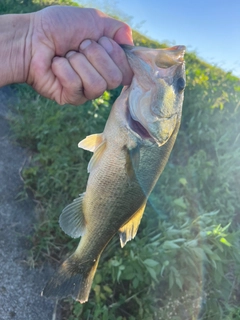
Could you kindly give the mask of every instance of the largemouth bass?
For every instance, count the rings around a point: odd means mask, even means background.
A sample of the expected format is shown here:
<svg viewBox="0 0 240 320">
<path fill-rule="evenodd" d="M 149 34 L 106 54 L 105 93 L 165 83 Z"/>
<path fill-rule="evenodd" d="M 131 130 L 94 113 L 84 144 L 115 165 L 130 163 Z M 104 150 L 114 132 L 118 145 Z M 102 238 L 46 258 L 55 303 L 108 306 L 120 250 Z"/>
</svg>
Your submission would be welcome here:
<svg viewBox="0 0 240 320">
<path fill-rule="evenodd" d="M 79 147 L 90 151 L 94 153 L 88 165 L 89 176 L 85 193 L 82 194 L 64 209 L 60 217 L 60 225 L 64 232 L 74 238 L 82 237 L 76 250 L 60 267 L 58 271 L 48 283 L 43 292 L 44 296 L 51 296 L 62 298 L 70 295 L 75 299 L 82 303 L 87 301 L 101 253 L 116 233 L 120 234 L 120 243 L 122 247 L 136 235 L 148 198 L 166 164 L 175 141 L 180 125 L 184 89 L 185 85 L 184 46 L 177 46 L 167 49 L 153 49 L 141 47 L 123 46 L 134 75 L 131 85 L 124 88 L 112 108 L 103 133 L 90 135 L 79 143 Z"/>
</svg>

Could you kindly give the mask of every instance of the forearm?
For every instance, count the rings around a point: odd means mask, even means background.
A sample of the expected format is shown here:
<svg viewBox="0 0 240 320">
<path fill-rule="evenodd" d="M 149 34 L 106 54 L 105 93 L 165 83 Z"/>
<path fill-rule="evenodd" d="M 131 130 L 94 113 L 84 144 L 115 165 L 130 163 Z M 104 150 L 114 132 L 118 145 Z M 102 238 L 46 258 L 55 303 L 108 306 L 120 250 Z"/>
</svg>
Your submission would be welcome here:
<svg viewBox="0 0 240 320">
<path fill-rule="evenodd" d="M 30 21 L 31 17 L 30 14 L 13 14 L 9 15 L 1 15 L 0 18 L 0 87 L 8 84 L 15 83 L 25 82 L 27 78 L 30 60 L 31 50 L 31 25 Z"/>
</svg>

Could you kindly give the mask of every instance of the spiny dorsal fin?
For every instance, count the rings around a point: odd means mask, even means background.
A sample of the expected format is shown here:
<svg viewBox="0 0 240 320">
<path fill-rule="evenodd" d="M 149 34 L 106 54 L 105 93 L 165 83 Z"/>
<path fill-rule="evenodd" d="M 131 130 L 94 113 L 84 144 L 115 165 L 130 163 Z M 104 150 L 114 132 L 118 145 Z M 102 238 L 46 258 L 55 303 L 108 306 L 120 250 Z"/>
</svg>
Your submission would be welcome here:
<svg viewBox="0 0 240 320">
<path fill-rule="evenodd" d="M 76 199 L 70 204 L 64 208 L 60 216 L 59 221 L 60 226 L 64 232 L 68 235 L 73 238 L 77 238 L 83 235 L 83 234 L 85 230 L 85 221 L 83 211 L 83 206 L 82 202 L 85 194 L 84 192 L 80 197 Z"/>
<path fill-rule="evenodd" d="M 90 162 L 89 162 L 87 170 L 88 170 L 88 173 L 90 173 L 94 167 L 94 165 L 95 167 L 102 156 L 103 153 L 106 147 L 106 141 L 104 140 L 99 146 L 94 153 L 94 154 L 90 160 Z"/>
<path fill-rule="evenodd" d="M 145 209 L 146 203 L 145 201 L 142 206 L 136 211 L 131 219 L 124 225 L 119 229 L 120 243 L 122 248 L 124 247 L 126 243 L 135 237 L 141 220 Z"/>
<path fill-rule="evenodd" d="M 79 142 L 78 147 L 88 151 L 95 152 L 96 149 L 100 146 L 103 141 L 103 139 L 102 134 L 93 134 L 86 137 L 86 138 Z"/>
</svg>

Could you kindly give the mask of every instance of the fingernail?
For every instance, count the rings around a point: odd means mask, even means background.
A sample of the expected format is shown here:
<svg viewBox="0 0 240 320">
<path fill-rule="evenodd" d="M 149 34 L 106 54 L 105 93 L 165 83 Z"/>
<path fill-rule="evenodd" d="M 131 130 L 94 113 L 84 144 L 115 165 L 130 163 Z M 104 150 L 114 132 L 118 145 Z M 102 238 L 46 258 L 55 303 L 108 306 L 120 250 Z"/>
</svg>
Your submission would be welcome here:
<svg viewBox="0 0 240 320">
<path fill-rule="evenodd" d="M 88 40 L 85 40 L 81 43 L 80 48 L 82 50 L 83 50 L 88 47 L 91 43 L 91 40 L 87 39 Z"/>
<path fill-rule="evenodd" d="M 71 56 L 77 52 L 73 51 L 69 51 L 66 55 L 66 57 L 67 59 L 71 57 Z"/>
<path fill-rule="evenodd" d="M 113 49 L 113 46 L 110 40 L 106 37 L 103 37 L 99 39 L 98 43 L 109 53 L 111 53 Z"/>
</svg>

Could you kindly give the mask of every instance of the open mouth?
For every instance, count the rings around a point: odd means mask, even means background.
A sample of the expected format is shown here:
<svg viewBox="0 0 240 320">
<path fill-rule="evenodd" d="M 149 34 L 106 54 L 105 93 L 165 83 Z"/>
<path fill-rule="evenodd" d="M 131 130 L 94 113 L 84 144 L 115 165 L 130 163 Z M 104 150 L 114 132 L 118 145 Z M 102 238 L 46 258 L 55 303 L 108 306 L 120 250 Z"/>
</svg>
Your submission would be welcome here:
<svg viewBox="0 0 240 320">
<path fill-rule="evenodd" d="M 160 131 L 157 138 L 151 135 L 148 131 L 141 123 L 136 120 L 133 119 L 130 112 L 129 108 L 127 108 L 127 112 L 126 116 L 128 124 L 131 130 L 137 134 L 142 140 L 148 140 L 152 142 L 156 143 L 160 146 L 164 144 L 168 141 L 172 134 L 176 125 L 177 118 L 177 114 L 174 114 L 169 117 L 161 118 L 160 123 L 162 119 L 162 124 L 160 129 L 162 129 L 162 134 Z"/>
<path fill-rule="evenodd" d="M 130 128 L 136 133 L 144 140 L 147 139 L 153 140 L 152 136 L 148 133 L 148 132 L 141 124 L 141 123 L 133 119 L 129 110 L 129 108 L 127 108 L 127 120 Z"/>
</svg>

